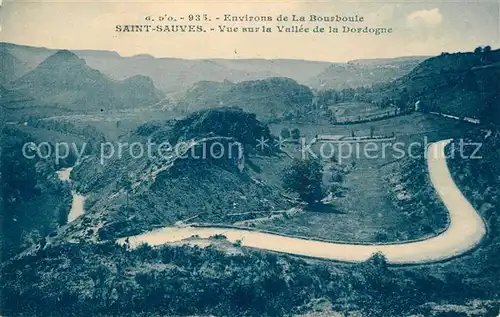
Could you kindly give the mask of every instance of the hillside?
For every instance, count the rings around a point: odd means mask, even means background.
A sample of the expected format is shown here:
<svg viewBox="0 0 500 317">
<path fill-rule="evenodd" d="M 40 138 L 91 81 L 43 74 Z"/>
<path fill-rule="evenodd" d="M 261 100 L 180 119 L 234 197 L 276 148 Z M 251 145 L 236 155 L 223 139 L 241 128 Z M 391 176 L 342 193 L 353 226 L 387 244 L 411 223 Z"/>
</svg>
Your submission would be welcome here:
<svg viewBox="0 0 500 317">
<path fill-rule="evenodd" d="M 89 196 L 86 213 L 71 226 L 63 236 L 88 238 L 96 234 L 101 240 L 147 230 L 159 225 L 171 225 L 179 221 L 229 223 L 233 219 L 226 215 L 241 213 L 253 218 L 251 212 L 269 212 L 291 208 L 280 195 L 281 190 L 259 180 L 261 171 L 251 162 L 253 155 L 266 156 L 281 160 L 288 159 L 283 154 L 260 150 L 256 145 L 256 139 L 271 138 L 268 128 L 255 119 L 255 115 L 248 114 L 238 109 L 216 109 L 195 113 L 179 121 L 152 123 L 141 126 L 133 133 L 121 139 L 121 143 L 139 142 L 145 146 L 150 139 L 152 156 L 133 157 L 126 148 L 121 158 L 116 155 L 101 164 L 98 157 L 91 157 L 74 169 L 72 176 L 79 192 Z M 79 229 L 89 227 L 99 228 L 93 232 Z M 171 147 L 163 146 L 159 146 L 167 142 Z"/>
<path fill-rule="evenodd" d="M 488 130 L 473 129 L 464 138 L 464 143 L 470 146 L 464 146 L 461 154 L 460 149 L 460 145 L 458 141 L 448 147 L 448 153 L 450 157 L 450 168 L 454 178 L 461 187 L 465 195 L 487 221 L 498 222 L 500 219 L 498 216 L 500 212 L 500 202 L 499 198 L 500 192 L 500 130 L 496 129 Z M 482 144 L 478 150 L 476 146 L 469 144 Z"/>
<path fill-rule="evenodd" d="M 500 86 L 497 81 L 500 76 L 500 50 L 480 52 L 456 53 L 451 54 L 445 53 L 425 61 L 408 74 L 389 84 L 383 84 L 363 93 L 369 99 L 376 102 L 382 101 L 382 104 L 394 103 L 402 107 L 413 108 L 418 100 L 420 111 L 443 113 L 459 117 L 467 117 L 478 118 L 485 122 L 500 123 Z"/>
<path fill-rule="evenodd" d="M 47 58 L 35 68 L 9 84 L 8 88 L 22 93 L 38 101 L 42 104 L 79 111 L 137 107 L 151 105 L 158 102 L 163 96 L 161 92 L 156 89 L 153 83 L 149 78 L 142 76 L 135 76 L 120 82 L 109 78 L 98 71 L 87 66 L 84 60 L 73 53 L 66 50 L 61 50 Z"/>
<path fill-rule="evenodd" d="M 418 65 L 428 57 L 417 57 L 412 57 L 388 59 L 378 59 L 354 60 L 344 64 L 339 63 L 333 64 L 316 76 L 307 81 L 308 85 L 317 89 L 324 90 L 332 89 L 339 90 L 350 88 L 354 88 L 392 81 L 400 77 L 405 75 Z"/>
<path fill-rule="evenodd" d="M 33 140 L 33 130 L 14 126 L 5 126 L 2 130 L 1 138 L 2 156 L 0 163 L 0 189 L 2 193 L 0 197 L 0 263 L 20 251 L 40 242 L 42 238 L 65 223 L 71 204 L 71 197 L 69 187 L 58 180 L 55 172 L 57 167 L 52 160 L 43 160 L 38 158 L 28 159 L 22 155 L 22 148 L 25 143 Z M 54 140 L 54 134 L 49 140 Z"/>
<path fill-rule="evenodd" d="M 264 120 L 290 116 L 297 116 L 307 112 L 311 105 L 313 96 L 312 91 L 307 87 L 299 84 L 292 79 L 284 78 L 270 78 L 262 80 L 248 81 L 237 83 L 225 82 L 221 83 L 215 82 L 200 82 L 193 86 L 178 103 L 178 109 L 187 112 L 210 108 L 221 107 L 238 107 L 248 112 L 256 113 L 259 119 Z"/>
<path fill-rule="evenodd" d="M 371 87 L 359 87 L 355 89 L 345 89 L 340 91 L 330 90 L 322 92 L 318 98 L 320 104 L 328 106 L 334 111 L 339 103 L 348 103 L 355 104 L 361 102 L 370 103 L 380 108 L 382 112 L 393 107 L 398 107 L 404 112 L 410 112 L 416 109 L 420 111 L 441 113 L 461 118 L 466 117 L 479 119 L 485 123 L 500 124 L 500 86 L 497 81 L 500 76 L 500 50 L 494 50 L 478 48 L 473 52 L 446 53 L 427 59 L 414 68 L 411 72 L 391 82 L 375 84 Z"/>
<path fill-rule="evenodd" d="M 500 50 L 487 52 L 444 54 L 430 59 L 421 64 L 413 71 L 395 82 L 399 90 L 406 90 L 411 100 L 420 100 L 422 108 L 427 111 L 432 111 L 454 115 L 460 117 L 466 116 L 494 121 L 500 124 L 500 86 L 497 81 L 500 76 Z"/>
</svg>

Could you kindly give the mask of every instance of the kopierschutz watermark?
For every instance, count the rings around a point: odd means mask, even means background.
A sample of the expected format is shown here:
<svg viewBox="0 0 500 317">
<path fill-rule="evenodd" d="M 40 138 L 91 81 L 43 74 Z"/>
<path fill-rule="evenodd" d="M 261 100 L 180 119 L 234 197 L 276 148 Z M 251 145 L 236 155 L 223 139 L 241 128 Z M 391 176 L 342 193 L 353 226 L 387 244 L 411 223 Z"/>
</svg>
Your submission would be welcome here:
<svg viewBox="0 0 500 317">
<path fill-rule="evenodd" d="M 310 140 L 303 138 L 299 139 L 300 145 L 300 153 L 302 159 L 313 158 L 318 158 L 324 160 L 335 160 L 340 163 L 346 160 L 353 159 L 391 159 L 396 160 L 408 157 L 413 159 L 418 158 L 429 158 L 429 145 L 432 143 L 425 135 L 421 141 L 404 142 L 392 140 L 358 141 L 354 140 L 344 141 L 341 140 L 337 141 L 324 140 L 318 141 L 314 138 Z M 469 142 L 463 139 L 459 139 L 450 143 L 450 148 L 444 158 L 452 158 L 459 157 L 462 159 L 482 159 L 479 153 L 483 143 Z M 432 155 L 439 155 L 435 153 Z"/>
</svg>

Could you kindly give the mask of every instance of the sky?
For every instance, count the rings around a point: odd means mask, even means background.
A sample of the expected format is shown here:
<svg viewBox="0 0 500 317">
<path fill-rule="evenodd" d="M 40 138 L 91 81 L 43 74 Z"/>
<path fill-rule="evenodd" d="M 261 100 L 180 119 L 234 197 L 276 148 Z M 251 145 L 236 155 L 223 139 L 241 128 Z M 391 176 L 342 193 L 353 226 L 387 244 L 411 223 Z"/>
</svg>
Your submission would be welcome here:
<svg viewBox="0 0 500 317">
<path fill-rule="evenodd" d="M 471 51 L 477 46 L 490 45 L 496 49 L 500 44 L 500 0 L 467 2 L 447 1 L 355 1 L 290 1 L 280 0 L 214 1 L 108 0 L 72 0 L 68 2 L 61 0 L 4 0 L 0 0 L 0 41 L 35 46 L 54 48 L 110 50 L 125 56 L 148 54 L 158 57 L 197 58 L 286 58 L 340 62 L 362 58 L 376 58 L 419 55 L 436 55 L 442 52 Z M 393 28 L 393 33 L 381 35 L 330 33 L 313 34 L 277 33 L 276 25 L 289 25 L 297 23 L 274 21 L 265 23 L 274 29 L 273 33 L 221 33 L 217 32 L 197 33 L 120 33 L 115 31 L 116 25 L 152 23 L 145 20 L 145 16 L 165 15 L 187 18 L 189 14 L 206 14 L 213 20 L 205 26 L 217 28 L 221 22 L 214 19 L 225 14 L 240 15 L 270 15 L 275 19 L 278 14 L 288 15 L 353 16 L 364 16 L 364 21 L 356 26 Z M 323 23 L 337 28 L 343 23 Z M 315 25 L 309 22 L 299 23 L 311 27 Z M 154 24 L 171 24 L 155 20 Z M 245 26 L 241 22 L 233 25 Z"/>
</svg>

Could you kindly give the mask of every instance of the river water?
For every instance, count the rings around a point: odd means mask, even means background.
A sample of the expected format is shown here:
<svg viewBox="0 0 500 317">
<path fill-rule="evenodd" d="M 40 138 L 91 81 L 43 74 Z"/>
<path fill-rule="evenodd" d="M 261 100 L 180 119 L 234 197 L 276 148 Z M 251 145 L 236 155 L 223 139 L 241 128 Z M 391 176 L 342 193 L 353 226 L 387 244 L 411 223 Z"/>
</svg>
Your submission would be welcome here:
<svg viewBox="0 0 500 317">
<path fill-rule="evenodd" d="M 84 204 L 86 197 L 77 193 L 75 190 L 72 190 L 72 203 L 70 212 L 68 215 L 67 223 L 71 222 L 80 216 L 84 214 Z M 69 182 L 71 181 L 70 176 L 73 167 L 68 167 L 57 171 L 56 173 L 58 177 L 61 181 Z"/>
</svg>

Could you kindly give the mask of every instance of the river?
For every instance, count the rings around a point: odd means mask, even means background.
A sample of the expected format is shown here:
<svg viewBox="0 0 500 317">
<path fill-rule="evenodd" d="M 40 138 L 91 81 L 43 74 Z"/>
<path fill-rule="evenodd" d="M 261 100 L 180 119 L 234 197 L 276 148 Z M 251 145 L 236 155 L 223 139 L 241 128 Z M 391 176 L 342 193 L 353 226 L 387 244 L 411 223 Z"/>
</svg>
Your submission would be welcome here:
<svg viewBox="0 0 500 317">
<path fill-rule="evenodd" d="M 72 203 L 70 212 L 68 215 L 67 223 L 71 222 L 80 216 L 84 214 L 84 204 L 86 197 L 77 193 L 75 190 L 72 190 Z M 71 172 L 74 167 L 68 167 L 57 171 L 56 173 L 58 177 L 61 181 L 67 182 L 71 182 L 70 176 Z"/>
</svg>

